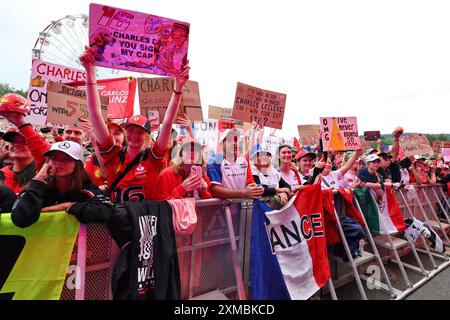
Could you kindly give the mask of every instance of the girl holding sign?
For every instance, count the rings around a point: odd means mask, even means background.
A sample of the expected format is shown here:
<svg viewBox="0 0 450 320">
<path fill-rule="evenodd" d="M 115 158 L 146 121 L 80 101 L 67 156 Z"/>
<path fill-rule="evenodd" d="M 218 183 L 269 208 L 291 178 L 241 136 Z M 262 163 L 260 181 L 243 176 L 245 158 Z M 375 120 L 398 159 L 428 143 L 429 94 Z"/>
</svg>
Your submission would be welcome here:
<svg viewBox="0 0 450 320">
<path fill-rule="evenodd" d="M 141 115 L 132 116 L 121 126 L 125 127 L 127 147 L 116 145 L 106 126 L 101 115 L 100 102 L 96 78 L 93 53 L 90 47 L 85 47 L 86 49 L 80 59 L 86 70 L 86 90 L 88 107 L 92 123 L 101 154 L 104 159 L 108 186 L 108 195 L 111 194 L 111 199 L 116 202 L 151 200 L 155 198 L 154 185 L 159 174 L 164 168 L 163 158 L 169 142 L 173 123 L 177 113 L 183 87 L 189 78 L 189 66 L 184 64 L 182 76 L 176 78 L 173 91 L 158 138 L 150 148 L 146 148 L 150 140 L 151 126 L 147 118 Z"/>
</svg>

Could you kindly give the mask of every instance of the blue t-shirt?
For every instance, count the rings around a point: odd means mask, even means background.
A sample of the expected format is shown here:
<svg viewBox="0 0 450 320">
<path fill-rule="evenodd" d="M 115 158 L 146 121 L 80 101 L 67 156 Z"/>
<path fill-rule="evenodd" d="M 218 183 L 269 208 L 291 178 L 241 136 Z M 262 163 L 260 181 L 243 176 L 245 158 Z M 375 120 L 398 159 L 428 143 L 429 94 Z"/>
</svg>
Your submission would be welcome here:
<svg viewBox="0 0 450 320">
<path fill-rule="evenodd" d="M 380 182 L 378 177 L 376 173 L 373 175 L 369 173 L 368 168 L 364 168 L 360 170 L 358 174 L 358 178 L 363 182 L 378 183 Z"/>
</svg>

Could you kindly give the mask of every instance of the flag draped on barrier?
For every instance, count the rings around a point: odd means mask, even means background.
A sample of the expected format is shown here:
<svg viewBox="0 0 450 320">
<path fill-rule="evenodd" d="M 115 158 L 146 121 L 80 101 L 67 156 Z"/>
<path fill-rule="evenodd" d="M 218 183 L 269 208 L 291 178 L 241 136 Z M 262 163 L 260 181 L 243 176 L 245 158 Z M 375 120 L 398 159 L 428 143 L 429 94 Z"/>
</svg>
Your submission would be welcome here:
<svg viewBox="0 0 450 320">
<path fill-rule="evenodd" d="M 330 272 L 327 253 L 324 224 L 322 197 L 320 185 L 312 185 L 297 193 L 286 206 L 279 210 L 273 210 L 265 205 L 258 201 L 254 201 L 253 214 L 250 265 L 250 283 L 252 299 L 292 299 L 296 300 L 307 299 L 327 283 L 330 278 Z"/>
<path fill-rule="evenodd" d="M 402 213 L 399 207 L 392 190 L 390 187 L 386 187 L 384 194 L 381 200 L 381 205 L 378 206 L 373 199 L 370 189 L 365 187 L 363 188 L 355 188 L 354 193 L 360 205 L 371 232 L 375 234 L 390 234 L 404 231 L 406 227 L 404 222 Z"/>
<path fill-rule="evenodd" d="M 59 299 L 62 291 L 66 274 L 79 225 L 78 221 L 72 216 L 64 212 L 41 213 L 39 221 L 31 226 L 23 229 L 16 227 L 11 221 L 10 214 L 1 214 L 0 220 L 0 299 L 29 300 L 38 300 Z"/>
</svg>

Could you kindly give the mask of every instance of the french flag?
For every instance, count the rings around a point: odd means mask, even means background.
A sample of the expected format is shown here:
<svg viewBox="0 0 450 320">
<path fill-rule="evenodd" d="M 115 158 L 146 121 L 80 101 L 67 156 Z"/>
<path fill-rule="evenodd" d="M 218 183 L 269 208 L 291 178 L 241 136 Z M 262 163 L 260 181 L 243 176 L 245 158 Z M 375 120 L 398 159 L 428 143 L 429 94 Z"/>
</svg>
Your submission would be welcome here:
<svg viewBox="0 0 450 320">
<path fill-rule="evenodd" d="M 330 272 L 327 253 L 321 188 L 320 185 L 311 185 L 300 191 L 280 210 L 274 210 L 259 201 L 254 201 L 253 207 L 250 267 L 250 288 L 252 299 L 257 300 L 307 300 L 330 280 Z"/>
</svg>

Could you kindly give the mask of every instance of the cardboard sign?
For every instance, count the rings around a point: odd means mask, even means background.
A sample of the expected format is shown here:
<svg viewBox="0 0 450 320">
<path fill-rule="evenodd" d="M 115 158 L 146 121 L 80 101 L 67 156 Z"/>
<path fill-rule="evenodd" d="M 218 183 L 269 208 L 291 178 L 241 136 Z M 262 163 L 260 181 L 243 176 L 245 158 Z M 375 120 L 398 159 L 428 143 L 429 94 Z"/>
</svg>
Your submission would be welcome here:
<svg viewBox="0 0 450 320">
<path fill-rule="evenodd" d="M 442 151 L 442 155 L 444 159 L 445 164 L 446 163 L 450 162 L 450 148 L 443 148 Z"/>
<path fill-rule="evenodd" d="M 32 70 L 30 80 L 30 85 L 28 89 L 28 94 L 27 98 L 30 102 L 31 106 L 29 110 L 29 113 L 26 117 L 26 122 L 37 125 L 47 125 L 47 85 L 48 81 L 62 82 L 63 83 L 78 81 L 86 81 L 86 75 L 83 71 L 51 63 L 37 59 L 33 59 L 32 64 Z"/>
<path fill-rule="evenodd" d="M 134 104 L 136 85 L 136 78 L 130 77 L 102 79 L 97 80 L 98 92 L 100 95 L 109 97 L 108 110 L 108 119 L 119 119 L 128 118 L 133 115 Z M 85 82 L 79 82 L 69 83 L 67 84 L 85 90 Z"/>
<path fill-rule="evenodd" d="M 364 139 L 367 141 L 376 141 L 381 138 L 380 132 L 381 131 L 364 131 Z"/>
<path fill-rule="evenodd" d="M 98 4 L 90 4 L 89 11 L 89 44 L 93 51 L 96 62 L 96 66 L 176 77 L 182 73 L 182 66 L 187 61 L 188 48 L 189 24 L 187 23 L 157 16 Z"/>
<path fill-rule="evenodd" d="M 243 129 L 245 131 L 249 130 L 251 128 L 251 124 L 250 123 L 239 120 L 232 119 L 232 113 L 233 109 L 231 108 L 224 108 L 216 106 L 212 106 L 210 105 L 208 109 L 208 118 L 210 119 L 225 120 L 230 120 L 234 122 L 236 126 L 235 127 L 239 129 Z"/>
<path fill-rule="evenodd" d="M 174 78 L 138 78 L 138 86 L 140 109 L 140 114 L 148 118 L 148 111 L 159 111 L 159 119 L 162 123 L 173 91 L 174 83 Z M 183 117 L 184 114 L 187 114 L 191 121 L 202 121 L 203 119 L 198 82 L 188 80 L 183 88 L 181 100 L 179 107 L 179 110 L 175 124 L 179 116 Z"/>
<path fill-rule="evenodd" d="M 47 118 L 48 122 L 55 124 L 70 125 L 75 123 L 79 118 L 88 119 L 89 115 L 86 99 L 86 91 L 77 88 L 51 81 L 49 81 L 47 88 L 48 107 Z M 108 97 L 100 96 L 102 115 L 106 122 L 107 116 Z"/>
<path fill-rule="evenodd" d="M 433 154 L 433 150 L 431 147 L 427 137 L 423 134 L 412 134 L 408 135 L 402 135 L 400 138 L 400 144 L 402 148 L 404 153 L 407 157 L 411 156 L 424 154 L 428 153 L 429 155 Z"/>
<path fill-rule="evenodd" d="M 337 151 L 358 150 L 361 146 L 358 135 L 357 122 L 357 117 L 328 117 L 326 118 L 320 118 L 321 135 L 323 144 L 323 151 Z"/>
<path fill-rule="evenodd" d="M 298 129 L 300 140 L 299 142 L 304 146 L 308 145 L 312 145 L 319 144 L 320 134 L 320 125 L 298 125 Z"/>
<path fill-rule="evenodd" d="M 250 123 L 254 121 L 263 126 L 281 129 L 284 115 L 286 99 L 286 94 L 265 90 L 250 86 L 242 83 L 238 83 L 237 86 L 233 109 L 232 118 L 234 119 L 246 121 Z"/>
<path fill-rule="evenodd" d="M 441 153 L 443 148 L 450 148 L 450 141 L 448 141 L 434 140 L 432 146 L 432 147 L 434 154 L 439 154 Z"/>
</svg>

